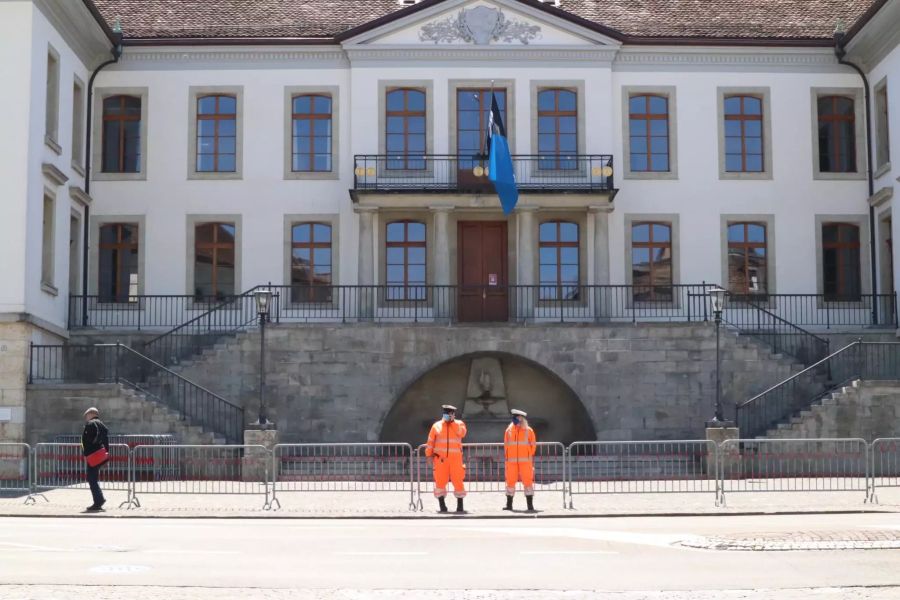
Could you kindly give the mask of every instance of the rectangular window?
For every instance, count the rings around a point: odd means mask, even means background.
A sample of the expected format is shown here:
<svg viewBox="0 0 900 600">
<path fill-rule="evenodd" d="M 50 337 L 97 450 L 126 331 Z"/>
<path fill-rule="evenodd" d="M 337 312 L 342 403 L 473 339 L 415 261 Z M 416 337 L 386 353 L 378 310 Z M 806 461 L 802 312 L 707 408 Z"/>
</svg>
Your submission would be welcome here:
<svg viewBox="0 0 900 600">
<path fill-rule="evenodd" d="M 102 161 L 101 168 L 103 173 L 139 173 L 141 169 L 141 136 L 142 114 L 142 98 L 128 95 L 115 95 L 103 98 L 102 131 Z"/>
<path fill-rule="evenodd" d="M 197 115 L 196 172 L 225 172 L 230 173 L 236 171 L 237 114 L 237 101 L 234 96 L 224 95 L 207 95 L 197 98 Z"/>
<path fill-rule="evenodd" d="M 629 97 L 629 116 L 630 170 L 634 172 L 666 172 L 670 170 L 669 149 L 669 104 L 667 96 L 653 94 L 637 94 Z"/>
<path fill-rule="evenodd" d="M 539 169 L 556 170 L 574 170 L 578 168 L 578 112 L 577 92 L 572 89 L 541 89 L 537 95 L 537 113 L 538 153 L 540 157 L 538 163 Z"/>
<path fill-rule="evenodd" d="M 79 170 L 83 170 L 84 158 L 83 159 L 84 145 L 84 87 L 81 81 L 76 77 L 73 86 L 72 125 L 72 165 Z"/>
<path fill-rule="evenodd" d="M 747 173 L 759 173 L 764 171 L 763 134 L 763 102 L 761 98 L 749 95 L 730 95 L 725 97 L 724 105 L 725 153 L 725 168 L 726 172 Z"/>
<path fill-rule="evenodd" d="M 297 223 L 291 227 L 291 301 L 295 303 L 330 303 L 332 299 L 332 264 L 332 225 L 325 223 Z"/>
<path fill-rule="evenodd" d="M 539 256 L 540 300 L 579 300 L 580 290 L 579 229 L 577 223 L 561 221 L 548 221 L 541 224 L 539 228 Z"/>
<path fill-rule="evenodd" d="M 460 161 L 459 170 L 471 170 L 476 164 L 476 160 L 486 153 L 487 128 L 489 120 L 492 90 L 488 88 L 468 88 L 457 90 L 457 152 Z M 503 122 L 507 124 L 506 105 L 506 90 L 502 88 L 495 88 L 492 93 L 497 100 Z"/>
<path fill-rule="evenodd" d="M 879 169 L 890 162 L 890 145 L 889 122 L 888 93 L 886 81 L 881 81 L 875 91 L 875 97 L 876 139 L 876 154 L 877 166 Z"/>
<path fill-rule="evenodd" d="M 195 226 L 194 292 L 195 300 L 206 302 L 221 299 L 235 294 L 236 270 L 236 245 L 235 241 L 236 229 L 234 223 L 205 223 Z"/>
<path fill-rule="evenodd" d="M 55 237 L 55 198 L 51 195 L 45 194 L 43 201 L 42 224 L 42 246 L 41 269 L 41 283 L 47 286 L 54 287 Z"/>
<path fill-rule="evenodd" d="M 819 169 L 820 173 L 851 173 L 856 172 L 856 131 L 855 102 L 853 98 L 835 95 L 819 96 L 817 103 Z"/>
<path fill-rule="evenodd" d="M 397 221 L 386 224 L 386 281 L 388 288 L 386 294 L 387 300 L 424 300 L 426 295 L 426 227 L 424 223 L 409 221 Z"/>
<path fill-rule="evenodd" d="M 671 303 L 673 299 L 673 266 L 674 260 L 672 246 L 672 224 L 668 222 L 633 222 L 631 230 L 631 245 L 632 293 L 634 302 L 658 302 Z"/>
<path fill-rule="evenodd" d="M 305 94 L 292 97 L 292 172 L 328 172 L 332 170 L 332 98 L 324 94 Z"/>
<path fill-rule="evenodd" d="M 824 292 L 826 300 L 839 301 L 859 301 L 861 293 L 860 236 L 859 226 L 851 223 L 830 223 L 822 225 L 822 261 Z"/>
<path fill-rule="evenodd" d="M 764 295 L 768 293 L 768 268 L 767 227 L 765 223 L 739 222 L 727 224 L 727 233 L 728 291 L 736 295 Z"/>
<path fill-rule="evenodd" d="M 80 218 L 74 214 L 70 216 L 69 239 L 69 272 L 68 293 L 71 295 L 78 295 L 81 284 L 81 279 L 80 275 L 81 271 L 81 235 Z"/>
<path fill-rule="evenodd" d="M 426 130 L 426 90 L 416 88 L 395 88 L 386 91 L 385 137 L 385 147 L 387 155 L 387 168 L 399 170 L 424 170 L 426 166 L 425 156 L 427 147 Z"/>
<path fill-rule="evenodd" d="M 98 292 L 100 302 L 115 302 L 120 303 L 136 301 L 138 292 L 138 270 L 139 244 L 138 239 L 139 226 L 135 224 L 112 223 L 100 226 L 99 247 Z"/>
<path fill-rule="evenodd" d="M 59 54 L 50 46 L 47 56 L 47 64 L 45 110 L 45 138 L 47 142 L 57 153 L 62 152 L 57 143 L 58 137 L 59 90 L 60 67 L 59 62 Z"/>
</svg>

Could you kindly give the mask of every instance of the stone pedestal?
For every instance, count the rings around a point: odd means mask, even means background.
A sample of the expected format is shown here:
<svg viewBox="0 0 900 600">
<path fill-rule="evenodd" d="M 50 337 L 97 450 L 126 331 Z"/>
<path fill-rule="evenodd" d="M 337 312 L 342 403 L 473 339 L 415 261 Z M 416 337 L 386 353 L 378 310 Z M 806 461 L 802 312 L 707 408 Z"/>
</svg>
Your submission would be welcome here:
<svg viewBox="0 0 900 600">
<path fill-rule="evenodd" d="M 273 468 L 273 462 L 270 455 L 264 452 L 259 448 L 247 448 L 242 459 L 242 480 L 246 482 L 261 482 L 266 481 L 267 469 Z M 269 429 L 255 428 L 244 430 L 244 444 L 248 446 L 263 446 L 270 452 L 274 451 L 274 447 L 278 442 L 278 432 L 272 425 Z"/>
<path fill-rule="evenodd" d="M 719 448 L 719 455 L 720 459 L 718 463 L 708 470 L 718 478 L 722 476 L 729 477 L 740 476 L 742 468 L 739 446 L 735 445 L 727 445 L 724 449 Z M 732 426 L 707 426 L 706 431 L 706 439 L 713 442 L 718 448 L 725 440 L 740 439 L 739 428 Z M 718 471 L 722 468 L 722 474 Z"/>
</svg>

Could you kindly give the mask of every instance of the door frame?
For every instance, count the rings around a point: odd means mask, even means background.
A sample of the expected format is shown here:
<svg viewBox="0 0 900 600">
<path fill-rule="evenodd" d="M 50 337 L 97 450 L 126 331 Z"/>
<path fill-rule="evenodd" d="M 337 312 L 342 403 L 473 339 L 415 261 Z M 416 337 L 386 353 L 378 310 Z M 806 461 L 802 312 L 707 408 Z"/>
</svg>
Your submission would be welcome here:
<svg viewBox="0 0 900 600">
<path fill-rule="evenodd" d="M 509 320 L 510 283 L 509 278 L 509 221 L 504 219 L 474 219 L 470 220 L 457 220 L 457 245 L 456 249 L 457 277 L 457 291 L 456 295 L 457 307 L 457 319 L 461 322 L 505 322 Z M 476 321 L 463 321 L 459 316 L 461 311 L 463 283 L 463 273 L 464 263 L 462 255 L 463 249 L 462 233 L 464 226 L 476 224 L 483 229 L 485 225 L 502 224 L 502 230 L 501 240 L 502 244 L 502 269 L 498 286 L 498 291 L 502 291 L 506 307 L 506 318 L 502 321 L 484 319 Z M 487 287 L 489 282 L 485 281 L 482 285 Z M 482 307 L 482 316 L 484 312 L 484 297 Z M 482 257 L 481 265 L 484 270 L 484 262 Z"/>
</svg>

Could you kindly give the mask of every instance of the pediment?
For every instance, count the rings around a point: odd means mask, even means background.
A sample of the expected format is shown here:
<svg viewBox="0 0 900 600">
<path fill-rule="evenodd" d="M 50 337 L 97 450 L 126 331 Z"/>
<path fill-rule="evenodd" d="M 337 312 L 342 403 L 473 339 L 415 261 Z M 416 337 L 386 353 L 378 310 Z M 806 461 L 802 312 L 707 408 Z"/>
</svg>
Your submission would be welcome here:
<svg viewBox="0 0 900 600">
<path fill-rule="evenodd" d="M 428 8 L 397 19 L 347 40 L 344 45 L 375 47 L 414 47 L 418 48 L 437 47 L 499 47 L 508 48 L 517 46 L 538 47 L 575 47 L 620 46 L 619 42 L 613 38 L 543 10 L 515 0 L 446 0 Z"/>
</svg>

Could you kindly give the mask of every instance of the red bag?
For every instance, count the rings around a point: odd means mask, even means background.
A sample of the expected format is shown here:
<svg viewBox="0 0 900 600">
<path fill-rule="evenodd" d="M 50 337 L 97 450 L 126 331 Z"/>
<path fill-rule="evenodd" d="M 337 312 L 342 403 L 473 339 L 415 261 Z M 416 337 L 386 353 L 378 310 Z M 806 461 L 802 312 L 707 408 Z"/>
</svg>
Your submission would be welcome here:
<svg viewBox="0 0 900 600">
<path fill-rule="evenodd" d="M 101 447 L 100 449 L 90 454 L 85 457 L 87 464 L 91 467 L 96 467 L 101 465 L 105 463 L 109 460 L 109 454 L 106 448 Z"/>
</svg>

